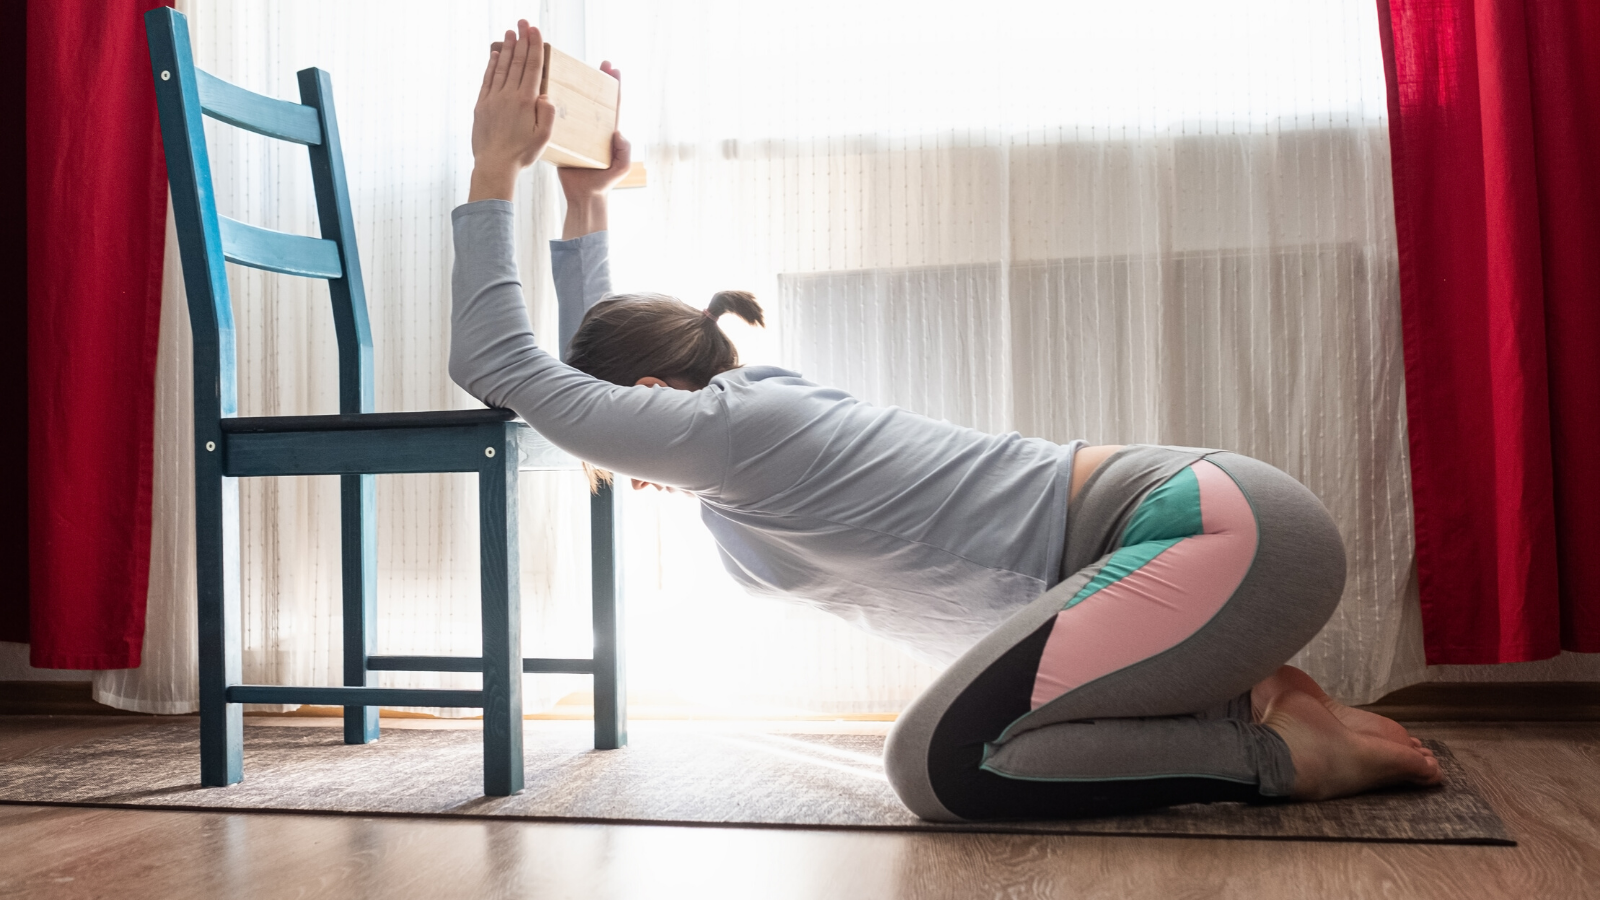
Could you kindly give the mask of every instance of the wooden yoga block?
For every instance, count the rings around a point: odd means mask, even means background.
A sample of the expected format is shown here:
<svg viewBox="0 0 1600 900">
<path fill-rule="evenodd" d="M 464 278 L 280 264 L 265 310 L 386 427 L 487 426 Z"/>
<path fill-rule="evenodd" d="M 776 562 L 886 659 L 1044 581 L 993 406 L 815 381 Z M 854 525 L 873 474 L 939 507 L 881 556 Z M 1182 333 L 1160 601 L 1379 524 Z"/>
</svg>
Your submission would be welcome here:
<svg viewBox="0 0 1600 900">
<path fill-rule="evenodd" d="M 611 165 L 612 136 L 617 126 L 619 91 L 619 80 L 552 47 L 546 43 L 542 89 L 557 110 L 552 139 L 541 158 L 560 167 L 607 168 Z"/>
</svg>

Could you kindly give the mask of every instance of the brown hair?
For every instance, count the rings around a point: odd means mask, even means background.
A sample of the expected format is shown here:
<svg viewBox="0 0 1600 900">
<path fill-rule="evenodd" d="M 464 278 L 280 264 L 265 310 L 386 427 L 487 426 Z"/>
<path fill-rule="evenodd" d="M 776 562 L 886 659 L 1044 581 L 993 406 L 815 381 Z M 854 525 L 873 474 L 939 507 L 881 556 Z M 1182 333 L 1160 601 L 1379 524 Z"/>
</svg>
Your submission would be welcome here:
<svg viewBox="0 0 1600 900">
<path fill-rule="evenodd" d="M 623 386 L 633 386 L 643 377 L 683 380 L 699 391 L 708 385 L 712 377 L 740 366 L 736 349 L 716 321 L 729 312 L 753 325 L 764 326 L 764 315 L 753 294 L 743 291 L 717 292 L 703 312 L 669 295 L 649 293 L 615 295 L 597 303 L 588 311 L 570 342 L 566 363 L 596 378 Z M 584 463 L 592 490 L 611 479 L 611 474 Z"/>
<path fill-rule="evenodd" d="M 716 293 L 704 312 L 668 295 L 649 293 L 617 295 L 601 301 L 588 311 L 570 343 L 567 364 L 595 377 L 618 385 L 633 386 L 641 378 L 653 376 L 663 380 L 680 378 L 701 390 L 714 376 L 739 366 L 736 348 L 715 322 L 723 315 L 731 312 L 752 325 L 764 325 L 763 312 L 749 291 L 724 291 Z"/>
</svg>

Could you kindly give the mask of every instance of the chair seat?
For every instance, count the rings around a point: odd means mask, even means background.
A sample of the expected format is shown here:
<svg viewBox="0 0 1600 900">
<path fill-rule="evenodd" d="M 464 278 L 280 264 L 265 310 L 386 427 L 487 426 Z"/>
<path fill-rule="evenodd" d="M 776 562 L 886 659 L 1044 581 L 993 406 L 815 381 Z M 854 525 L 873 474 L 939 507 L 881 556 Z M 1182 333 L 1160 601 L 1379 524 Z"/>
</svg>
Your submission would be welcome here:
<svg viewBox="0 0 1600 900">
<path fill-rule="evenodd" d="M 308 416 L 235 417 L 220 419 L 220 428 L 225 433 L 270 433 L 405 428 L 428 428 L 501 423 L 518 420 L 516 413 L 510 409 L 486 408 L 480 409 Z"/>
<path fill-rule="evenodd" d="M 571 470 L 581 468 L 578 460 L 559 449 L 505 408 L 416 412 L 272 417 L 237 417 L 220 419 L 224 449 L 223 474 L 235 477 L 350 474 L 388 474 L 482 470 L 486 463 L 485 451 L 493 446 L 500 453 L 508 428 L 520 470 Z"/>
</svg>

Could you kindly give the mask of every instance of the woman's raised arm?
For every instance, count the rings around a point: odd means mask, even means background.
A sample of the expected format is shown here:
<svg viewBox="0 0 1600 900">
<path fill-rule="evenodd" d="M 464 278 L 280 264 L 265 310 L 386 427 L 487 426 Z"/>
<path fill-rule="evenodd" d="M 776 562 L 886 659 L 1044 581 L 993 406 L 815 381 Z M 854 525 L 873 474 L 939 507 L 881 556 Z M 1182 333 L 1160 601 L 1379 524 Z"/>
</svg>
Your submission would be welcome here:
<svg viewBox="0 0 1600 900">
<path fill-rule="evenodd" d="M 563 357 L 586 312 L 610 291 L 607 193 L 628 173 L 631 163 L 631 146 L 619 131 L 613 133 L 611 165 L 606 169 L 558 168 L 566 204 L 562 240 L 551 241 L 552 271 L 558 300 L 559 344 Z M 620 81 L 621 71 L 605 60 L 600 69 Z"/>
<path fill-rule="evenodd" d="M 475 110 L 473 145 L 475 161 L 470 202 L 454 211 L 455 263 L 452 278 L 452 326 L 449 374 L 462 388 L 489 405 L 513 409 L 555 445 L 597 466 L 663 484 L 700 491 L 717 489 L 727 465 L 728 443 L 725 409 L 716 392 L 624 387 L 601 381 L 559 362 L 534 341 L 516 265 L 512 198 L 517 174 L 537 159 L 548 143 L 553 109 L 546 98 L 537 94 L 543 47 L 539 32 L 524 21 L 491 56 Z"/>
</svg>

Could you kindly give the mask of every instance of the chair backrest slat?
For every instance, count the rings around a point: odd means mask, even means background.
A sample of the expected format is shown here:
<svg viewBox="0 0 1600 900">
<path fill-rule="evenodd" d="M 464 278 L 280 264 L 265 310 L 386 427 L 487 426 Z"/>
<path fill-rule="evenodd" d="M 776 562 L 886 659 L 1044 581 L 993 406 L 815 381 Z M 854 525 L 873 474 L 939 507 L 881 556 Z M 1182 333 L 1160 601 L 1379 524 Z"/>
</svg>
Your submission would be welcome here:
<svg viewBox="0 0 1600 900">
<path fill-rule="evenodd" d="M 347 178 L 329 73 L 310 67 L 297 73 L 302 103 L 317 111 L 322 127 L 323 143 L 308 148 L 323 239 L 336 241 L 343 257 L 345 277 L 329 281 L 339 352 L 341 414 L 373 412 L 375 396 L 372 340 Z"/>
<path fill-rule="evenodd" d="M 304 105 L 266 97 L 231 84 L 196 68 L 195 75 L 201 107 L 205 114 L 224 122 L 268 137 L 309 145 L 322 143 L 322 132 L 317 111 Z"/>
<path fill-rule="evenodd" d="M 228 261 L 264 270 L 299 276 L 333 279 L 342 277 L 343 273 L 338 246 L 334 241 L 286 233 L 254 226 L 218 215 L 224 255 Z"/>
</svg>

